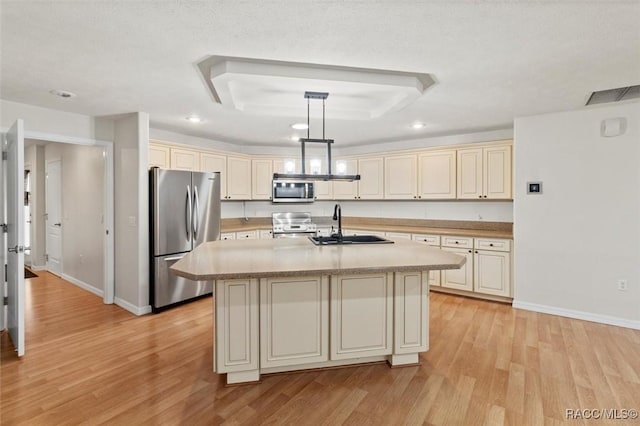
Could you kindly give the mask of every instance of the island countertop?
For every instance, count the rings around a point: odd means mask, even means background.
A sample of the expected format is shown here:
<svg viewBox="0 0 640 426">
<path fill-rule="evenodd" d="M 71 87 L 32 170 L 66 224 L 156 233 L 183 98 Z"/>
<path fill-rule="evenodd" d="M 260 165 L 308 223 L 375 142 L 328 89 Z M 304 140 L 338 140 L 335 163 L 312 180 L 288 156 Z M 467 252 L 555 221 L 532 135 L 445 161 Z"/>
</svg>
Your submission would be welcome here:
<svg viewBox="0 0 640 426">
<path fill-rule="evenodd" d="M 464 265 L 465 257 L 419 243 L 401 239 L 393 239 L 393 244 L 357 244 L 322 246 L 316 246 L 306 238 L 281 238 L 279 239 L 214 241 L 202 244 L 173 265 L 170 269 L 177 275 L 193 280 L 206 280 L 298 276 L 325 274 L 344 274 L 411 271 L 422 270 L 458 269 Z"/>
</svg>

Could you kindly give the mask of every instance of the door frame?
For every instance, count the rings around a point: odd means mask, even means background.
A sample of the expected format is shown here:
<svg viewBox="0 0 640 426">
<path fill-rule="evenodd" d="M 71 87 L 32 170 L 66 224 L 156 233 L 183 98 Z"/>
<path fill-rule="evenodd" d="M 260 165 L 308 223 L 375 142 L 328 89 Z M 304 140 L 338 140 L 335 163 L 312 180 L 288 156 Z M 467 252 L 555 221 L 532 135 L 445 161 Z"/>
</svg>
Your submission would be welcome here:
<svg viewBox="0 0 640 426">
<path fill-rule="evenodd" d="M 60 214 L 59 221 L 63 222 L 62 217 L 63 213 L 62 196 L 62 175 L 63 165 L 62 158 L 57 157 L 50 159 L 45 159 L 45 170 L 44 168 L 45 176 L 45 211 L 47 217 L 45 221 L 45 239 L 44 244 L 46 249 L 45 256 L 45 269 L 52 274 L 62 277 L 63 273 L 64 261 L 62 254 L 63 238 L 63 233 L 62 228 L 59 230 L 60 234 L 60 248 L 59 271 L 54 272 L 51 267 L 47 256 L 50 251 L 49 238 L 49 231 L 48 227 L 49 219 L 49 173 L 50 163 L 58 162 L 60 165 L 59 167 L 60 179 L 58 187 L 59 187 L 58 199 L 55 201 L 59 204 Z"/>
<path fill-rule="evenodd" d="M 114 181 L 115 177 L 114 164 L 114 145 L 112 141 L 74 137 L 40 132 L 28 131 L 24 130 L 24 139 L 33 139 L 48 142 L 101 147 L 103 149 L 104 167 L 104 202 L 103 215 L 104 219 L 103 228 L 104 267 L 103 300 L 104 304 L 113 304 L 115 299 L 114 240 Z M 6 133 L 7 129 L 3 128 L 1 133 Z"/>
</svg>

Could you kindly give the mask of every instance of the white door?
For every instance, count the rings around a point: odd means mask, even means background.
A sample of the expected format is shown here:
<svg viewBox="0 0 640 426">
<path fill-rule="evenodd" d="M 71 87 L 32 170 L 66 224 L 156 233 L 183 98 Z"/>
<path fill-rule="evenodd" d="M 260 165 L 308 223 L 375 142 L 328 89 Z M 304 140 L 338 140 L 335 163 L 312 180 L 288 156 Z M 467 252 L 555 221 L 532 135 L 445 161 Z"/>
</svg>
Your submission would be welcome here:
<svg viewBox="0 0 640 426">
<path fill-rule="evenodd" d="M 46 263 L 48 271 L 57 275 L 60 275 L 62 271 L 62 220 L 61 197 L 61 160 L 47 161 L 46 184 Z"/>
<path fill-rule="evenodd" d="M 6 251 L 4 245 L 4 237 L 1 249 L 7 265 L 7 327 L 18 356 L 23 356 L 25 352 L 25 330 L 24 317 L 25 303 L 24 270 L 24 209 L 23 202 L 24 180 L 24 129 L 22 120 L 17 120 L 12 126 L 6 135 L 6 147 L 7 157 L 4 182 L 2 198 L 5 203 L 5 223 L 7 227 L 6 242 Z"/>
</svg>

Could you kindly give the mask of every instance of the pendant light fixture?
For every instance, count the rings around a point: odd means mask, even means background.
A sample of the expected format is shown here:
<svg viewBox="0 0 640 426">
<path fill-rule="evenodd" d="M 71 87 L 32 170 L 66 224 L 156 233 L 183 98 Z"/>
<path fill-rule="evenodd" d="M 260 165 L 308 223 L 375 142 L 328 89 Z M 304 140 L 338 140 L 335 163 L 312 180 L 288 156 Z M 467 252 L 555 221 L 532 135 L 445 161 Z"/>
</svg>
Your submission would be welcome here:
<svg viewBox="0 0 640 426">
<path fill-rule="evenodd" d="M 324 92 L 316 92 L 306 91 L 304 96 L 307 100 L 307 137 L 298 139 L 301 144 L 301 169 L 302 173 L 298 174 L 292 174 L 274 173 L 273 179 L 308 180 L 315 180 L 330 181 L 334 180 L 341 181 L 353 181 L 360 180 L 360 175 L 350 175 L 332 174 L 332 165 L 331 146 L 335 140 L 325 138 L 325 101 L 330 93 Z M 327 149 L 327 174 L 320 174 L 306 173 L 305 154 L 305 148 L 307 143 L 316 143 L 325 144 Z M 317 100 L 322 100 L 322 139 L 310 138 L 310 102 L 312 99 Z"/>
</svg>

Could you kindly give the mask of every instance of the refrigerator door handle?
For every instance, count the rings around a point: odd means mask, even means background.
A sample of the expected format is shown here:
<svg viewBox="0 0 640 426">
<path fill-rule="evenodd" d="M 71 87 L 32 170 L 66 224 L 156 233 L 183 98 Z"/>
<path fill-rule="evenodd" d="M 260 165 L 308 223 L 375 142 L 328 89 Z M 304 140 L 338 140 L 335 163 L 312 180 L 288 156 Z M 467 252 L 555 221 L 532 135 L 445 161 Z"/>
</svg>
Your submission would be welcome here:
<svg viewBox="0 0 640 426">
<path fill-rule="evenodd" d="M 198 190 L 197 186 L 194 185 L 193 189 L 194 195 L 194 204 L 193 225 L 193 229 L 194 241 L 197 237 L 198 230 L 199 224 L 199 203 Z"/>
<path fill-rule="evenodd" d="M 186 210 L 185 214 L 185 218 L 186 232 L 187 239 L 190 239 L 191 220 L 192 216 L 192 207 L 191 192 L 190 185 L 187 185 L 187 190 L 186 194 L 187 196 L 185 210 Z"/>
<path fill-rule="evenodd" d="M 183 253 L 183 255 L 168 257 L 162 259 L 166 262 L 172 261 L 176 261 L 181 259 L 185 256 Z"/>
</svg>

